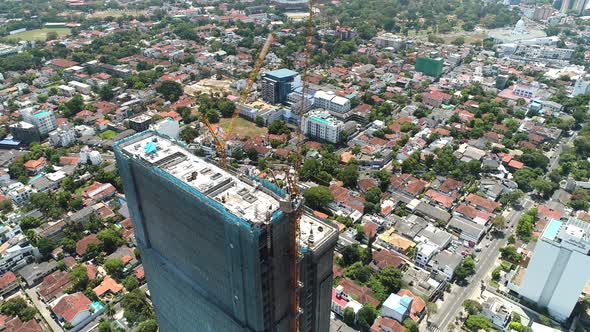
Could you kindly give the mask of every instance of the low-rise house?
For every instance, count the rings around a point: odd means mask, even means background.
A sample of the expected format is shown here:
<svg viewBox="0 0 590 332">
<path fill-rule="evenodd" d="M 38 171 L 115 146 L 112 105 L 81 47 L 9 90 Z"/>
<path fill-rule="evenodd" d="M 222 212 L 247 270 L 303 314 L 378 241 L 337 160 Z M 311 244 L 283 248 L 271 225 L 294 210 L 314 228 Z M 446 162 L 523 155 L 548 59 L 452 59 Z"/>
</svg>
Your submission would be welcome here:
<svg viewBox="0 0 590 332">
<path fill-rule="evenodd" d="M 334 289 L 332 289 L 332 293 L 331 310 L 338 315 L 343 316 L 345 308 L 351 308 L 355 314 L 362 308 L 362 304 L 355 300 L 351 298 L 346 294 L 344 293 L 343 286 L 339 286 Z"/>
<path fill-rule="evenodd" d="M 475 194 L 471 193 L 466 197 L 465 201 L 469 203 L 479 209 L 482 210 L 492 213 L 500 206 L 500 204 L 496 202 L 486 198 L 479 196 Z"/>
<path fill-rule="evenodd" d="M 381 311 L 382 316 L 391 318 L 399 322 L 403 322 L 407 318 L 410 316 L 411 309 L 413 298 L 406 295 L 401 296 L 397 294 L 392 293 L 385 301 L 382 306 Z"/>
<path fill-rule="evenodd" d="M 40 282 L 43 278 L 58 269 L 57 263 L 54 261 L 48 261 L 50 262 L 33 263 L 25 266 L 16 272 L 17 274 L 22 277 L 29 287 L 33 286 Z"/>
<path fill-rule="evenodd" d="M 418 321 L 422 319 L 426 313 L 426 304 L 424 300 L 418 296 L 414 295 L 410 290 L 406 289 L 402 289 L 398 291 L 397 295 L 402 297 L 408 297 L 412 299 L 411 305 L 409 309 L 409 318 L 415 321 Z"/>
<path fill-rule="evenodd" d="M 374 250 L 372 253 L 372 258 L 371 267 L 376 270 L 380 270 L 386 267 L 393 267 L 401 269 L 407 264 L 401 256 L 392 252 L 388 250 L 382 249 L 384 250 Z"/>
<path fill-rule="evenodd" d="M 374 322 L 371 327 L 370 332 L 405 332 L 406 330 L 402 324 L 396 320 L 388 317 L 379 316 Z"/>
<path fill-rule="evenodd" d="M 449 281 L 453 278 L 456 268 L 461 264 L 463 257 L 448 251 L 444 250 L 445 251 L 438 252 L 429 262 L 427 266 L 430 269 L 435 273 L 442 276 Z"/>
<path fill-rule="evenodd" d="M 483 309 L 481 314 L 490 320 L 495 327 L 501 330 L 504 330 L 511 319 L 512 309 L 509 304 L 501 300 L 496 297 L 489 297 L 482 305 Z"/>
<path fill-rule="evenodd" d="M 362 286 L 355 283 L 351 280 L 347 278 L 343 278 L 339 283 L 338 286 L 342 286 L 342 291 L 349 296 L 358 300 L 362 304 L 371 304 L 377 308 L 381 302 L 373 297 L 374 293 L 371 289 L 366 286 Z"/>
<path fill-rule="evenodd" d="M 44 277 L 41 283 L 38 288 L 38 293 L 44 298 L 46 302 L 49 302 L 63 294 L 70 285 L 69 275 L 67 272 L 58 270 Z"/>
<path fill-rule="evenodd" d="M 82 256 L 85 254 L 88 247 L 91 243 L 93 244 L 100 245 L 101 243 L 96 234 L 90 234 L 79 240 L 76 244 L 76 252 L 78 256 Z"/>
<path fill-rule="evenodd" d="M 459 235 L 460 239 L 464 240 L 471 241 L 478 243 L 485 233 L 486 229 L 487 229 L 484 225 L 473 222 L 458 216 L 454 216 L 448 224 L 449 228 L 455 230 Z"/>
<path fill-rule="evenodd" d="M 77 293 L 71 294 L 63 296 L 52 309 L 53 311 L 60 321 L 69 323 L 74 328 L 82 323 L 91 316 L 91 300 L 86 297 L 81 291 Z"/>
<path fill-rule="evenodd" d="M 408 252 L 410 248 L 415 247 L 416 243 L 409 239 L 403 237 L 399 234 L 394 231 L 396 230 L 392 228 L 380 234 L 376 243 L 381 246 L 390 250 L 397 251 L 404 254 Z"/>
<path fill-rule="evenodd" d="M 123 289 L 123 286 L 115 281 L 114 279 L 109 276 L 106 276 L 101 283 L 101 284 L 94 288 L 93 291 L 99 298 L 102 298 L 106 296 L 119 294 Z"/>
<path fill-rule="evenodd" d="M 37 174 L 43 170 L 43 169 L 46 165 L 46 160 L 43 156 L 38 159 L 34 160 L 28 160 L 28 161 L 24 163 L 24 166 L 28 172 L 28 173 L 33 175 Z"/>
<path fill-rule="evenodd" d="M 430 272 L 427 271 L 416 266 L 411 266 L 403 272 L 402 279 L 403 283 L 412 293 L 429 300 L 430 301 L 434 301 L 443 291 L 446 284 L 446 280 L 439 280 L 432 277 Z"/>
<path fill-rule="evenodd" d="M 16 275 L 13 272 L 9 271 L 0 276 L 0 298 L 3 298 L 11 293 L 16 289 L 20 286 L 19 285 Z"/>
<path fill-rule="evenodd" d="M 95 182 L 83 191 L 83 197 L 95 201 L 100 201 L 105 200 L 113 196 L 116 192 L 116 188 L 108 182 L 104 184 L 99 182 Z"/>
</svg>

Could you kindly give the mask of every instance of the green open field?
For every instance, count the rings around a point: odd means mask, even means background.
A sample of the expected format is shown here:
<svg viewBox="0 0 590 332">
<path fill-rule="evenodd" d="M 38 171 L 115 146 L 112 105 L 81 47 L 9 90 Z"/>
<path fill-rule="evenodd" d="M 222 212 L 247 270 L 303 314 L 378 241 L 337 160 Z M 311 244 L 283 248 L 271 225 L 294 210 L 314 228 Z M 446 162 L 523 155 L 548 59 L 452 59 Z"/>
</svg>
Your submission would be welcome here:
<svg viewBox="0 0 590 332">
<path fill-rule="evenodd" d="M 90 17 L 97 18 L 103 18 L 108 17 L 110 16 L 115 18 L 120 17 L 126 15 L 133 16 L 137 16 L 146 15 L 147 11 L 135 10 L 110 10 L 106 11 L 97 11 L 90 15 Z"/>
<path fill-rule="evenodd" d="M 26 31 L 19 33 L 13 35 L 5 36 L 4 39 L 14 40 L 15 39 L 27 41 L 45 41 L 47 36 L 47 32 L 57 32 L 58 36 L 63 37 L 69 35 L 72 31 L 68 28 L 45 28 L 43 29 L 38 29 Z"/>
<path fill-rule="evenodd" d="M 242 118 L 237 118 L 233 131 L 233 134 L 238 134 L 243 137 L 247 136 L 251 137 L 259 135 L 264 135 L 268 133 L 267 128 L 263 127 L 257 127 L 255 123 L 246 120 Z M 227 129 L 230 123 L 231 118 L 221 118 L 219 123 L 223 129 Z"/>
<path fill-rule="evenodd" d="M 117 133 L 111 130 L 107 130 L 97 135 L 101 138 L 107 140 L 111 139 L 117 135 Z"/>
</svg>

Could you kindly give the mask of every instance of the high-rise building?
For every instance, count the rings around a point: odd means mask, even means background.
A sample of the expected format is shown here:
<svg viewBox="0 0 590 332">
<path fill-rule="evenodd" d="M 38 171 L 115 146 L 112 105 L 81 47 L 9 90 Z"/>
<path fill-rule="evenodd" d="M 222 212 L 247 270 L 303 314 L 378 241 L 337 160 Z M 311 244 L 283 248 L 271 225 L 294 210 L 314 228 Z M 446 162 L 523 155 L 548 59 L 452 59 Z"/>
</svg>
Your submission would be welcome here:
<svg viewBox="0 0 590 332">
<path fill-rule="evenodd" d="M 52 111 L 44 110 L 36 110 L 32 108 L 28 108 L 21 110 L 23 121 L 34 125 L 36 126 L 41 136 L 45 136 L 46 135 L 57 128 L 57 124 L 55 116 Z"/>
<path fill-rule="evenodd" d="M 294 71 L 286 69 L 281 69 L 272 71 L 264 73 L 262 80 L 262 97 L 264 101 L 274 104 L 286 102 L 288 94 L 290 93 L 301 84 L 298 73 Z"/>
<path fill-rule="evenodd" d="M 560 11 L 564 13 L 573 12 L 577 14 L 582 14 L 584 10 L 588 7 L 589 0 L 563 0 L 561 6 Z"/>
<path fill-rule="evenodd" d="M 432 77 L 439 77 L 442 73 L 444 65 L 444 59 L 441 57 L 425 57 L 421 56 L 416 58 L 415 69 L 418 72 L 420 72 Z"/>
<path fill-rule="evenodd" d="M 531 259 L 517 293 L 525 298 L 536 303 L 540 307 L 546 307 L 551 315 L 560 320 L 564 320 L 569 317 L 583 290 L 590 277 L 590 224 L 573 218 L 568 221 L 552 220 L 546 227 L 536 245 Z"/>
<path fill-rule="evenodd" d="M 304 115 L 302 119 L 302 130 L 303 134 L 313 139 L 333 143 L 337 143 L 341 140 L 344 127 L 344 123 L 340 120 L 331 115 L 326 111 L 322 109 L 316 109 L 318 110 L 313 110 Z"/>
<path fill-rule="evenodd" d="M 290 291 L 289 258 L 289 217 L 279 208 L 288 203 L 283 192 L 270 184 L 227 171 L 192 154 L 179 143 L 158 135 L 152 131 L 145 131 L 116 143 L 114 149 L 147 279 L 160 330 L 164 332 L 183 331 L 287 331 L 289 327 Z M 302 313 L 299 317 L 301 331 L 327 331 L 329 327 L 333 250 L 337 241 L 337 231 L 333 226 L 307 216 L 301 222 L 301 245 L 300 277 L 303 287 L 299 290 Z"/>
</svg>

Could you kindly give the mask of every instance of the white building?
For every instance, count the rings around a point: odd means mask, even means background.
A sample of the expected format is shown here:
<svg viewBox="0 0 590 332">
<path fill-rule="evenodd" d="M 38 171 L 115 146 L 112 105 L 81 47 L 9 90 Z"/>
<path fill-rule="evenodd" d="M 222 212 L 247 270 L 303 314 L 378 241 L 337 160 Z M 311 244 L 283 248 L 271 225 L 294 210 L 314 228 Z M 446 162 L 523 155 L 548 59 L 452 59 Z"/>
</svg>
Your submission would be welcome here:
<svg viewBox="0 0 590 332">
<path fill-rule="evenodd" d="M 410 315 L 413 298 L 407 295 L 400 296 L 400 295 L 392 293 L 385 301 L 382 306 L 381 311 L 382 316 L 391 318 L 396 320 L 401 323 Z"/>
<path fill-rule="evenodd" d="M 339 285 L 334 290 L 333 288 L 332 293 L 331 310 L 335 313 L 342 317 L 346 308 L 351 308 L 355 314 L 362 308 L 362 304 L 348 296 L 343 290 L 343 286 Z"/>
<path fill-rule="evenodd" d="M 179 122 L 171 118 L 166 118 L 159 121 L 151 127 L 156 131 L 161 134 L 177 140 L 180 138 L 180 129 Z"/>
<path fill-rule="evenodd" d="M 573 95 L 576 96 L 581 94 L 585 94 L 590 92 L 590 76 L 585 76 L 577 79 L 575 83 L 574 88 Z"/>
<path fill-rule="evenodd" d="M 420 242 L 416 247 L 416 252 L 415 261 L 418 266 L 425 267 L 433 256 L 434 256 L 439 252 L 440 248 L 438 245 L 431 242 L 426 241 L 424 242 Z"/>
<path fill-rule="evenodd" d="M 33 108 L 25 108 L 20 112 L 25 122 L 35 125 L 39 131 L 40 135 L 46 135 L 57 128 L 57 124 L 55 116 L 52 111 L 44 110 L 36 110 Z"/>
<path fill-rule="evenodd" d="M 2 245 L 8 245 L 8 248 L 0 254 L 0 274 L 10 271 L 14 271 L 30 263 L 39 253 L 37 249 L 31 245 L 26 243 L 24 236 L 22 234 Z"/>
<path fill-rule="evenodd" d="M 14 204 L 19 205 L 23 203 L 28 200 L 30 196 L 33 192 L 33 189 L 29 186 L 19 182 L 11 184 L 8 188 L 7 196 L 12 200 Z"/>
<path fill-rule="evenodd" d="M 512 308 L 506 303 L 495 297 L 489 297 L 482 305 L 482 314 L 491 321 L 494 326 L 499 329 L 503 330 L 511 319 Z"/>
<path fill-rule="evenodd" d="M 335 92 L 328 92 L 319 90 L 315 93 L 314 98 L 314 107 L 318 108 L 322 108 L 332 112 L 341 113 L 341 114 L 350 111 L 351 107 L 351 103 L 349 99 L 335 95 Z"/>
<path fill-rule="evenodd" d="M 90 93 L 92 90 L 91 86 L 88 84 L 83 83 L 76 81 L 70 81 L 67 85 L 73 88 L 77 91 L 82 94 L 90 94 Z"/>
<path fill-rule="evenodd" d="M 49 133 L 49 142 L 52 146 L 61 147 L 66 147 L 74 143 L 76 139 L 76 134 L 74 129 L 69 127 L 65 125 L 62 125 L 55 130 Z"/>
<path fill-rule="evenodd" d="M 96 165 L 100 165 L 102 162 L 102 157 L 98 151 L 90 149 L 87 145 L 81 149 L 79 156 L 80 156 L 80 158 L 79 163 L 84 164 L 91 163 L 89 164 Z"/>
<path fill-rule="evenodd" d="M 391 33 L 385 33 L 381 35 L 376 37 L 375 38 L 375 42 L 376 46 L 384 48 L 391 48 L 394 50 L 398 50 L 404 47 L 405 43 L 405 41 L 400 37 Z"/>
<path fill-rule="evenodd" d="M 536 303 L 540 307 L 547 307 L 551 315 L 560 320 L 566 320 L 570 315 L 582 292 L 586 283 L 590 277 L 590 224 L 571 217 L 569 221 L 552 220 L 546 227 L 541 237 L 536 244 L 532 258 L 525 273 L 524 278 L 518 290 L 519 294 L 527 299 Z"/>
<path fill-rule="evenodd" d="M 513 89 L 513 94 L 517 96 L 529 99 L 531 99 L 535 97 L 539 88 L 537 86 L 530 84 L 516 84 Z"/>
<path fill-rule="evenodd" d="M 58 88 L 58 93 L 63 96 L 72 96 L 76 93 L 76 89 L 70 86 L 64 85 L 59 85 Z"/>
<path fill-rule="evenodd" d="M 339 142 L 344 128 L 344 123 L 332 116 L 326 110 L 312 110 L 303 117 L 302 124 L 303 133 L 310 138 L 333 143 Z"/>
</svg>

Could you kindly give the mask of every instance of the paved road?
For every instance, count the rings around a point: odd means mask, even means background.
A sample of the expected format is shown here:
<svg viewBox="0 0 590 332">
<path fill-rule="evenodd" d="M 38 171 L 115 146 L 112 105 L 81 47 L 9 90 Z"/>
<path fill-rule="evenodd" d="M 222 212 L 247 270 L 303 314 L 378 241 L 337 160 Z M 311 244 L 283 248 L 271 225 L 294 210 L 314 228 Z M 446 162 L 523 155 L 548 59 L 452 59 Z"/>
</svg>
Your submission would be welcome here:
<svg viewBox="0 0 590 332">
<path fill-rule="evenodd" d="M 41 315 L 47 323 L 53 332 L 64 332 L 61 326 L 57 323 L 55 321 L 51 316 L 51 314 L 42 301 L 38 298 L 37 294 L 34 290 L 30 289 L 25 289 L 26 294 L 27 294 Z"/>
<path fill-rule="evenodd" d="M 472 295 L 474 291 L 480 288 L 482 282 L 490 273 L 499 255 L 499 249 L 507 244 L 508 235 L 503 238 L 491 240 L 488 247 L 485 246 L 487 240 L 483 240 L 484 247 L 477 257 L 479 261 L 476 265 L 478 268 L 475 275 L 471 277 L 468 285 L 463 287 L 454 285 L 451 293 L 445 294 L 445 300 L 439 308 L 438 313 L 429 320 L 435 325 L 428 329 L 432 332 L 439 331 L 446 331 L 449 324 L 453 322 L 455 317 L 462 310 L 462 303 Z M 511 232 L 512 228 L 526 211 L 534 205 L 533 201 L 526 197 L 524 197 L 521 210 L 514 210 L 510 211 L 506 219 L 506 224 L 508 228 L 507 233 Z"/>
</svg>

